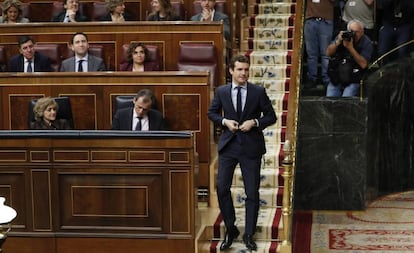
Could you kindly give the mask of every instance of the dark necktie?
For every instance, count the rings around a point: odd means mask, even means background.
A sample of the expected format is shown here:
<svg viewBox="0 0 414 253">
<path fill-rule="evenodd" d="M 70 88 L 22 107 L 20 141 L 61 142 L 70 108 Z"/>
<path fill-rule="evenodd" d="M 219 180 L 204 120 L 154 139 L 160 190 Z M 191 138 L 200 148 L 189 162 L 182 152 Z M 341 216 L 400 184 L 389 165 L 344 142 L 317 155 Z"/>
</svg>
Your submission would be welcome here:
<svg viewBox="0 0 414 253">
<path fill-rule="evenodd" d="M 33 72 L 31 63 L 33 62 L 30 60 L 26 61 L 28 62 L 27 68 L 27 72 Z"/>
<path fill-rule="evenodd" d="M 138 121 L 135 128 L 135 131 L 141 131 L 142 127 L 142 125 L 141 121 L 142 117 L 137 117 Z"/>
<path fill-rule="evenodd" d="M 238 118 L 241 119 L 242 111 L 241 90 L 242 87 L 238 86 L 237 89 L 237 102 L 236 107 Z"/>
<path fill-rule="evenodd" d="M 78 63 L 78 72 L 84 72 L 83 69 L 83 68 L 82 64 L 84 60 L 79 60 Z"/>
</svg>

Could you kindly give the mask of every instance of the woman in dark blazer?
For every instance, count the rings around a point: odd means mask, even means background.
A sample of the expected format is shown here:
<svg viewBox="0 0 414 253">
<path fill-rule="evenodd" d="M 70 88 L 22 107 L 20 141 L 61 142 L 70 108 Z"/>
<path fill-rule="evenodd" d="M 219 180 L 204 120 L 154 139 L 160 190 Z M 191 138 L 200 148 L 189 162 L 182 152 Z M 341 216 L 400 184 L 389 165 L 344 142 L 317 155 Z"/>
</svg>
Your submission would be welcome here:
<svg viewBox="0 0 414 253">
<path fill-rule="evenodd" d="M 68 121 L 65 119 L 56 119 L 58 108 L 58 104 L 54 99 L 49 97 L 41 98 L 35 103 L 33 110 L 35 117 L 35 121 L 30 123 L 30 129 L 41 130 L 70 130 L 71 128 Z"/>
<path fill-rule="evenodd" d="M 157 64 L 153 62 L 149 62 L 149 51 L 146 46 L 142 43 L 131 43 L 128 49 L 127 56 L 127 62 L 123 63 L 120 67 L 120 71 L 131 71 L 136 72 L 151 71 L 155 71 L 159 70 L 159 66 L 157 66 Z"/>
<path fill-rule="evenodd" d="M 106 6 L 109 11 L 107 14 L 100 19 L 101 21 L 122 22 L 129 21 L 133 21 L 133 17 L 129 14 L 125 12 L 125 5 L 123 0 L 105 0 Z"/>
<path fill-rule="evenodd" d="M 148 15 L 147 20 L 148 21 L 180 21 L 184 19 L 181 17 L 174 11 L 172 6 L 170 0 L 153 0 L 151 3 L 152 8 L 152 12 Z"/>
</svg>

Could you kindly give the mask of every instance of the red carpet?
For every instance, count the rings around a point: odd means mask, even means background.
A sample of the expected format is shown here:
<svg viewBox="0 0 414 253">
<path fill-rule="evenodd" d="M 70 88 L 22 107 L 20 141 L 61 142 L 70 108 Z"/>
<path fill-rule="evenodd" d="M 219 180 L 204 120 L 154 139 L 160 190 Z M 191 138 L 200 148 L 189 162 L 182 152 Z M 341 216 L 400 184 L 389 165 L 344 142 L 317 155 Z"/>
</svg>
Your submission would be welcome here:
<svg viewBox="0 0 414 253">
<path fill-rule="evenodd" d="M 293 245 L 292 249 L 293 253 L 309 253 L 310 251 L 311 234 L 312 222 L 312 211 L 307 212 L 303 211 L 296 211 L 293 213 L 292 236 L 292 241 Z"/>
</svg>

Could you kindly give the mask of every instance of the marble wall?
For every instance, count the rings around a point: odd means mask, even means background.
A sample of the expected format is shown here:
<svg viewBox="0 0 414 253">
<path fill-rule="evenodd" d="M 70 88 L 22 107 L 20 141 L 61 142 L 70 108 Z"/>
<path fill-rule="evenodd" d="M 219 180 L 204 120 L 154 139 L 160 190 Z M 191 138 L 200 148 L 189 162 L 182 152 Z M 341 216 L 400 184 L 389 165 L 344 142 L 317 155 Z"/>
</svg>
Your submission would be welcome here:
<svg viewBox="0 0 414 253">
<path fill-rule="evenodd" d="M 299 119 L 297 140 L 294 205 L 295 210 L 361 210 L 365 209 L 366 195 L 367 168 L 366 153 L 366 130 L 367 100 L 362 100 L 358 98 L 303 97 L 300 101 L 299 110 Z"/>
</svg>

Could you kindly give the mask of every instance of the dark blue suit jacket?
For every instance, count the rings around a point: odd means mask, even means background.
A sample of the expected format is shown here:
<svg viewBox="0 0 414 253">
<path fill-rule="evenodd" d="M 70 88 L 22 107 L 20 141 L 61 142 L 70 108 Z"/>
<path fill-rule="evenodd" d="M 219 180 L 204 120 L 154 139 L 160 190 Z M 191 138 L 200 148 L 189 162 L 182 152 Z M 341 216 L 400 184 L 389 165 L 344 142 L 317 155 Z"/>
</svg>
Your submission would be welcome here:
<svg viewBox="0 0 414 253">
<path fill-rule="evenodd" d="M 34 59 L 34 71 L 37 72 L 50 72 L 54 71 L 52 67 L 51 68 L 51 63 L 50 58 L 37 52 L 35 52 Z M 12 57 L 9 62 L 8 67 L 8 71 L 13 72 L 24 72 L 24 58 L 22 54 L 20 54 Z"/>
<path fill-rule="evenodd" d="M 130 108 L 125 108 L 117 110 L 117 111 L 113 118 L 112 125 L 112 130 L 130 130 L 132 129 L 133 115 L 133 107 L 128 107 Z M 149 130 L 152 131 L 160 130 L 164 130 L 163 122 L 163 118 L 162 113 L 154 109 L 150 109 L 147 114 L 148 115 L 149 125 Z"/>
<path fill-rule="evenodd" d="M 260 86 L 249 83 L 247 85 L 247 96 L 241 120 L 239 121 L 236 110 L 234 108 L 231 97 L 231 83 L 217 88 L 215 96 L 208 111 L 208 118 L 221 127 L 223 118 L 235 120 L 241 123 L 247 120 L 253 119 L 257 119 L 259 123 L 259 127 L 254 127 L 248 132 L 238 132 L 237 134 L 241 134 L 242 146 L 247 156 L 254 158 L 262 156 L 266 151 L 263 133 L 262 130 L 276 122 L 277 118 L 270 100 L 264 88 Z M 233 133 L 223 125 L 224 130 L 220 138 L 218 146 L 219 153 L 236 134 Z"/>
<path fill-rule="evenodd" d="M 63 22 L 65 18 L 66 12 L 66 10 L 63 10 L 63 11 L 52 17 L 51 21 L 54 22 Z M 90 20 L 85 16 L 81 15 L 78 11 L 75 15 L 75 20 L 78 22 L 85 22 Z"/>
</svg>

